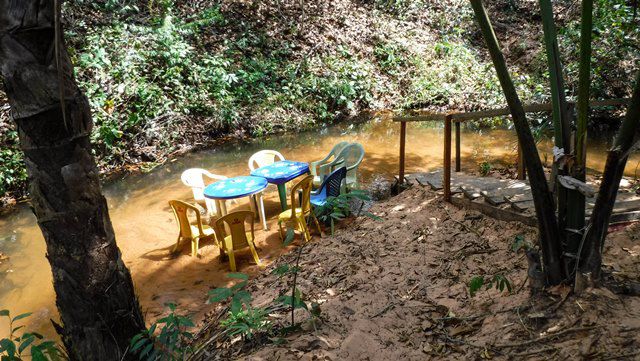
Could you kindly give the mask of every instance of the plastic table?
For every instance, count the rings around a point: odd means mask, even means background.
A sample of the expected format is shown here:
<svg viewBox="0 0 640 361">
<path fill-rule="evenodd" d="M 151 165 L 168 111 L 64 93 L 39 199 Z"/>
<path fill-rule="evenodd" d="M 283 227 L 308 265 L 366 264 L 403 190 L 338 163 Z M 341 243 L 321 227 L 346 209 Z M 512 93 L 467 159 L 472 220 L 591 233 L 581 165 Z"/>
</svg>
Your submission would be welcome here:
<svg viewBox="0 0 640 361">
<path fill-rule="evenodd" d="M 284 211 L 288 208 L 287 201 L 285 183 L 303 174 L 309 173 L 309 165 L 308 163 L 285 160 L 276 162 L 270 165 L 261 167 L 256 169 L 251 172 L 252 177 L 253 176 L 265 178 L 267 182 L 277 185 L 282 211 Z"/>
<path fill-rule="evenodd" d="M 247 176 L 239 176 L 218 181 L 206 187 L 203 192 L 205 197 L 216 201 L 216 204 L 221 216 L 227 215 L 226 200 L 234 199 L 249 196 L 251 209 L 258 214 L 263 226 L 264 231 L 268 229 L 264 210 L 264 205 L 262 195 L 262 191 L 267 187 L 268 183 L 266 179 L 261 177 Z"/>
</svg>

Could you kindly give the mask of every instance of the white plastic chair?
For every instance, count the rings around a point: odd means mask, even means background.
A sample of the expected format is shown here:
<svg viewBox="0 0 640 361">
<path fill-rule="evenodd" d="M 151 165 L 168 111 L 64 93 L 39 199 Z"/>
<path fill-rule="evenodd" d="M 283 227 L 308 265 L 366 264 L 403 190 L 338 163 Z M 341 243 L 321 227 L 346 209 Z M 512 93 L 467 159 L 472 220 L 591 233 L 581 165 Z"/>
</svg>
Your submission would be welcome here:
<svg viewBox="0 0 640 361">
<path fill-rule="evenodd" d="M 285 157 L 277 151 L 273 150 L 262 150 L 253 154 L 248 161 L 248 165 L 251 171 L 264 166 L 270 165 L 278 161 L 284 161 Z M 270 186 L 273 184 L 269 184 Z"/>
<path fill-rule="evenodd" d="M 344 141 L 336 144 L 334 146 L 328 154 L 324 158 L 310 163 L 310 172 L 314 177 L 313 183 L 314 187 L 319 187 L 327 176 L 332 172 L 331 168 L 329 165 L 348 144 L 349 146 L 349 142 Z"/>
<path fill-rule="evenodd" d="M 358 187 L 358 179 L 357 174 L 358 168 L 364 158 L 365 152 L 363 146 L 358 143 L 351 143 L 342 149 L 332 162 L 330 162 L 328 166 L 332 171 L 340 167 L 345 166 L 347 170 L 346 183 L 346 187 L 349 189 L 353 189 Z"/>
<path fill-rule="evenodd" d="M 249 158 L 248 165 L 251 171 L 255 170 L 255 169 L 275 163 L 277 161 L 281 161 L 285 160 L 283 155 L 277 151 L 273 150 L 262 150 L 255 153 Z"/>
<path fill-rule="evenodd" d="M 209 216 L 217 215 L 218 211 L 215 201 L 204 197 L 203 191 L 206 186 L 204 176 L 215 181 L 227 179 L 229 177 L 213 174 L 204 169 L 198 168 L 192 168 L 184 171 L 181 176 L 182 183 L 192 189 L 194 200 L 199 204 L 205 207 Z"/>
</svg>

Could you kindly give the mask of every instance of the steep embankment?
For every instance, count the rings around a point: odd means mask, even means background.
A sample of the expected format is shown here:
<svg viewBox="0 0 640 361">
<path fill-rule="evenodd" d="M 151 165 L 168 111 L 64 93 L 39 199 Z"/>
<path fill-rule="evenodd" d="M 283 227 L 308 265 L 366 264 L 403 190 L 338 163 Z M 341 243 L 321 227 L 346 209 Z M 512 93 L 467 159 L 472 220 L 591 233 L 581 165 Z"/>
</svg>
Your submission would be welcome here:
<svg viewBox="0 0 640 361">
<path fill-rule="evenodd" d="M 502 103 L 500 90 L 466 0 L 393 0 L 271 1 L 216 0 L 183 1 L 108 0 L 92 2 L 66 2 L 64 12 L 67 45 L 79 80 L 89 99 L 96 123 L 93 135 L 98 163 L 103 172 L 153 166 L 180 152 L 207 145 L 226 136 L 251 137 L 288 130 L 297 130 L 349 117 L 367 109 L 400 108 L 473 109 Z M 489 3 L 493 19 L 524 100 L 540 100 L 547 96 L 543 84 L 544 63 L 536 2 L 502 0 Z M 639 56 L 629 50 L 638 32 L 631 8 L 624 0 L 598 0 L 597 40 L 596 96 L 624 96 L 628 91 L 628 73 Z M 4 97 L 0 91 L 0 195 L 23 196 L 26 175 Z M 578 4 L 558 8 L 561 42 L 568 61 L 576 58 Z M 571 60 L 567 68 L 570 85 L 577 69 Z"/>
</svg>

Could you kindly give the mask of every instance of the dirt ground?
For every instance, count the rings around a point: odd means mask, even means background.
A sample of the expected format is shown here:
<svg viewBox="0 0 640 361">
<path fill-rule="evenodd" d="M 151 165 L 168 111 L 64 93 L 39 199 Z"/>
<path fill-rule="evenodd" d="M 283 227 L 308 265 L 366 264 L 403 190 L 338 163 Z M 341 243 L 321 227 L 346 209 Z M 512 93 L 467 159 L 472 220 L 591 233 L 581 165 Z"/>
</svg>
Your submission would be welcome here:
<svg viewBox="0 0 640 361">
<path fill-rule="evenodd" d="M 556 287 L 532 296 L 527 282 L 528 262 L 522 250 L 514 252 L 512 248 L 516 236 L 521 235 L 532 244 L 536 237 L 535 229 L 518 224 L 498 221 L 445 203 L 432 191 L 417 186 L 370 209 L 383 220 L 359 218 L 336 232 L 335 236 L 315 237 L 303 250 L 298 278 L 299 286 L 307 303 L 320 303 L 320 315 L 313 319 L 303 310 L 296 311 L 297 320 L 302 320 L 302 330 L 284 337 L 278 344 L 275 337 L 259 344 L 213 337 L 219 334 L 220 309 L 208 315 L 210 321 L 203 326 L 198 342 L 210 342 L 199 351 L 197 359 L 305 360 L 544 359 L 639 359 L 640 352 L 640 298 L 615 293 L 606 288 L 588 289 L 581 295 L 570 294 L 568 287 Z M 640 224 L 614 228 L 609 236 L 605 252 L 605 268 L 616 281 L 637 280 L 640 269 Z M 289 291 L 289 277 L 280 278 L 270 272 L 276 265 L 293 262 L 294 252 L 281 257 L 253 280 L 249 288 L 253 295 L 255 306 L 267 305 L 280 294 Z M 513 292 L 481 289 L 473 298 L 469 293 L 469 281 L 475 276 L 491 277 L 498 274 L 505 276 L 512 284 Z M 287 324 L 289 315 L 284 311 L 273 315 L 280 324 Z"/>
</svg>

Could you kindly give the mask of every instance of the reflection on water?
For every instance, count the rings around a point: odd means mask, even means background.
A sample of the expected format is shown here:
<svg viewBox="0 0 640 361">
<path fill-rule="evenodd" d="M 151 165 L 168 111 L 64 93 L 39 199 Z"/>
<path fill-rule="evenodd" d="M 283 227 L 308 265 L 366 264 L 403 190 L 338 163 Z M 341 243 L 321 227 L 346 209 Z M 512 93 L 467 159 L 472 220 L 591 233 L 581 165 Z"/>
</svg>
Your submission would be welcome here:
<svg viewBox="0 0 640 361">
<path fill-rule="evenodd" d="M 366 183 L 376 172 L 391 175 L 397 172 L 399 126 L 384 119 L 377 119 L 361 125 L 339 125 L 300 134 L 273 136 L 247 143 L 235 143 L 188 155 L 162 166 L 147 174 L 131 175 L 106 186 L 104 191 L 109 203 L 110 212 L 123 257 L 132 274 L 140 301 L 149 322 L 164 312 L 163 303 L 176 302 L 183 309 L 201 316 L 207 290 L 225 284 L 226 264 L 220 262 L 212 245 L 203 245 L 200 250 L 201 258 L 191 258 L 186 251 L 174 259 L 167 255 L 176 238 L 177 228 L 167 203 L 171 199 L 190 200 L 191 191 L 180 183 L 180 175 L 183 170 L 193 167 L 205 168 L 215 173 L 228 176 L 248 174 L 247 161 L 251 154 L 261 149 L 276 149 L 292 160 L 309 161 L 322 157 L 339 141 L 352 141 L 364 144 L 366 155 L 361 167 L 361 176 Z M 29 321 L 32 327 L 51 337 L 55 336 L 48 320 L 57 318 L 50 269 L 45 257 L 45 245 L 34 216 L 26 206 L 0 220 L 0 252 L 10 256 L 9 260 L 0 265 L 0 309 L 9 308 L 14 315 L 24 312 L 35 312 Z M 462 170 L 476 170 L 478 163 L 485 161 L 515 163 L 515 136 L 512 130 L 462 131 Z M 443 131 L 441 127 L 410 124 L 408 128 L 406 164 L 407 172 L 431 169 L 441 167 L 443 151 Z M 267 188 L 266 209 L 272 223 L 271 229 L 266 232 L 261 231 L 258 240 L 260 257 L 268 263 L 282 252 L 273 219 L 278 215 L 279 204 L 273 188 Z M 605 158 L 606 142 L 591 142 L 588 166 L 595 170 L 602 170 Z M 241 271 L 253 274 L 259 272 L 256 266 L 248 263 L 250 257 L 240 258 Z M 636 153 L 631 157 L 626 174 L 633 176 L 640 162 L 640 156 Z M 8 330 L 4 320 L 0 320 L 0 336 L 4 336 Z M 540 153 L 549 152 L 551 144 L 543 141 Z"/>
</svg>

